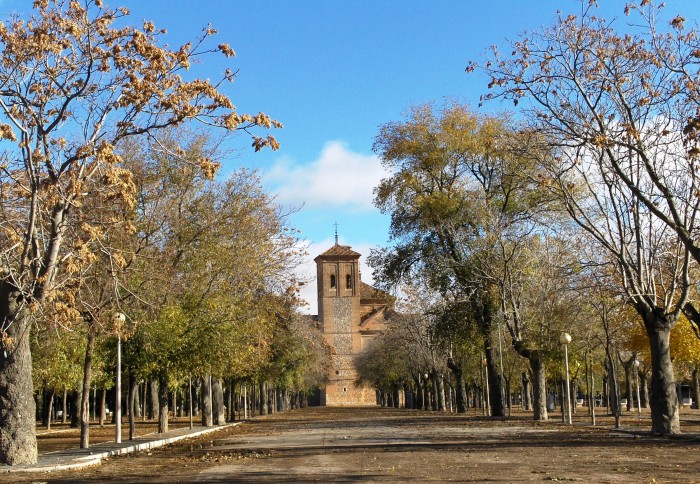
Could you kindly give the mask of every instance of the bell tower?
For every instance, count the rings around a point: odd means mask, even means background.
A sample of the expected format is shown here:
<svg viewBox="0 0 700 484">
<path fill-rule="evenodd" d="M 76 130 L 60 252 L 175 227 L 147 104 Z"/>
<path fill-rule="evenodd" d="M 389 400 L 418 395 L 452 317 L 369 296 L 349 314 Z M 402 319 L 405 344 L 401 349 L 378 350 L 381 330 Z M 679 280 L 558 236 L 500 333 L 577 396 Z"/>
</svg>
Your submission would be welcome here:
<svg viewBox="0 0 700 484">
<path fill-rule="evenodd" d="M 338 245 L 336 235 L 336 244 L 328 250 L 314 259 L 317 265 L 318 317 L 323 326 L 325 340 L 332 350 L 332 362 L 328 382 L 321 398 L 321 405 L 357 405 L 366 404 L 363 388 L 355 388 L 356 372 L 354 368 L 353 357 L 361 343 L 359 334 L 361 314 L 360 299 L 361 286 L 359 268 L 359 260 L 360 254 L 354 251 L 348 246 Z M 373 393 L 370 403 L 374 403 L 375 399 Z"/>
</svg>

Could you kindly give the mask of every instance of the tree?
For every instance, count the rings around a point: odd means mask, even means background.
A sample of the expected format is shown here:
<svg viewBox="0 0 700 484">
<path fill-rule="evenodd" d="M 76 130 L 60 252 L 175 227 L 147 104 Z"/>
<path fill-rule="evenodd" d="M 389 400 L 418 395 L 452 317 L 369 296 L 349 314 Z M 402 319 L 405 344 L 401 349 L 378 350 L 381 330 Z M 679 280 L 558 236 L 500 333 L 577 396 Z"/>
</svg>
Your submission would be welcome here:
<svg viewBox="0 0 700 484">
<path fill-rule="evenodd" d="M 658 32 L 655 22 L 658 9 L 648 0 L 627 7 L 640 14 L 644 24 L 623 35 L 594 13 L 595 1 L 583 8 L 582 16 L 560 16 L 554 26 L 525 34 L 510 45 L 511 57 L 502 56 L 496 49 L 483 69 L 490 77 L 493 90 L 485 98 L 505 98 L 521 104 L 531 132 L 536 132 L 552 155 L 545 163 L 551 173 L 541 181 L 560 195 L 572 219 L 615 259 L 620 280 L 630 301 L 644 321 L 651 352 L 652 374 L 652 433 L 671 434 L 679 432 L 678 410 L 669 344 L 670 332 L 689 302 L 691 257 L 698 205 L 695 157 L 699 152 L 683 148 L 683 140 L 693 134 L 693 123 L 686 122 L 697 108 L 689 99 L 697 99 L 697 33 L 684 30 L 682 16 L 670 20 L 670 32 Z"/>
<path fill-rule="evenodd" d="M 49 393 L 49 400 L 53 400 L 57 391 L 63 396 L 63 390 L 77 388 L 81 373 L 80 355 L 84 352 L 84 332 L 81 327 L 68 329 L 41 323 L 33 335 L 32 344 L 34 383 L 35 388 L 41 388 Z M 44 413 L 45 425 L 49 428 L 51 423 L 50 408 L 48 401 Z"/>
<path fill-rule="evenodd" d="M 295 285 L 292 269 L 298 260 L 296 231 L 287 226 L 286 215 L 263 190 L 257 173 L 239 169 L 221 181 L 207 180 L 206 173 L 195 166 L 181 167 L 174 153 L 177 139 L 184 147 L 183 156 L 192 160 L 212 156 L 219 144 L 207 134 L 178 129 L 164 133 L 152 142 L 124 147 L 133 168 L 138 194 L 136 229 L 144 243 L 127 289 L 139 295 L 131 300 L 142 323 L 128 345 L 129 364 L 143 376 L 157 382 L 163 395 L 190 377 L 202 377 L 208 387 L 211 374 L 215 404 L 223 400 L 221 379 L 248 377 L 267 368 L 274 353 L 275 330 L 281 313 L 288 314 L 281 301 L 289 301 Z M 167 408 L 163 407 L 159 413 L 159 429 L 164 432 L 168 425 Z M 213 405 L 216 413 L 224 407 Z M 207 390 L 204 396 L 209 406 Z M 160 399 L 163 406 L 168 399 Z"/>
<path fill-rule="evenodd" d="M 391 213 L 391 235 L 396 244 L 392 251 L 373 258 L 388 281 L 409 272 L 413 266 L 421 266 L 434 288 L 444 294 L 450 293 L 455 301 L 468 301 L 472 317 L 482 336 L 488 371 L 492 415 L 504 415 L 500 380 L 494 355 L 494 335 L 501 307 L 504 272 L 536 226 L 533 215 L 547 205 L 534 179 L 536 166 L 524 156 L 520 138 L 502 119 L 475 115 L 467 107 L 454 103 L 449 103 L 437 113 L 430 105 L 414 107 L 406 121 L 383 125 L 373 147 L 393 176 L 382 181 L 376 191 L 375 203 L 382 211 Z M 513 347 L 523 356 L 533 354 L 521 342 Z"/>
<path fill-rule="evenodd" d="M 219 83 L 195 79 L 188 82 L 183 75 L 196 57 L 217 51 L 229 57 L 234 53 L 226 43 L 208 49 L 208 39 L 216 32 L 208 26 L 201 38 L 176 50 L 158 46 L 163 32 L 147 21 L 141 28 L 114 26 L 128 15 L 126 8 L 115 11 L 103 6 L 101 0 L 89 0 L 83 3 L 58 0 L 36 0 L 35 11 L 26 21 L 18 16 L 0 26 L 1 57 L 0 78 L 0 111 L 5 121 L 1 126 L 4 150 L 0 171 L 2 191 L 2 278 L 0 282 L 0 320 L 2 324 L 2 349 L 0 358 L 0 462 L 8 464 L 35 463 L 37 456 L 33 417 L 34 411 L 29 333 L 32 320 L 43 303 L 52 298 L 66 298 L 72 275 L 67 261 L 77 252 L 70 234 L 74 217 L 89 198 L 101 196 L 101 190 L 85 190 L 92 180 L 105 189 L 121 187 L 129 174 L 121 169 L 113 147 L 121 140 L 194 119 L 223 129 L 248 131 L 255 126 L 266 128 L 280 125 L 262 113 L 253 116 L 236 112 L 229 98 L 220 91 L 224 82 L 233 81 L 233 72 L 227 71 Z M 274 138 L 251 135 L 255 149 L 278 146 Z M 212 174 L 218 164 L 207 158 L 197 162 Z M 82 241 L 89 251 L 91 242 L 100 238 L 96 230 L 90 240 Z"/>
<path fill-rule="evenodd" d="M 405 352 L 408 347 L 398 331 L 390 331 L 369 342 L 368 347 L 355 357 L 354 362 L 358 374 L 356 384 L 360 385 L 369 384 L 380 393 L 382 406 L 387 405 L 385 395 L 391 395 L 394 406 L 398 406 L 397 391 L 410 377 L 408 370 L 409 355 Z"/>
<path fill-rule="evenodd" d="M 572 274 L 570 268 L 576 262 L 568 246 L 575 238 L 566 239 L 563 233 L 558 236 L 550 235 L 541 236 L 533 235 L 520 239 L 521 246 L 503 246 L 503 276 L 499 278 L 501 305 L 504 323 L 511 337 L 513 347 L 517 354 L 527 359 L 533 376 L 533 407 L 535 420 L 547 420 L 546 368 L 553 355 L 555 348 L 559 348 L 559 336 L 562 331 L 573 332 L 577 311 L 571 288 Z"/>
</svg>

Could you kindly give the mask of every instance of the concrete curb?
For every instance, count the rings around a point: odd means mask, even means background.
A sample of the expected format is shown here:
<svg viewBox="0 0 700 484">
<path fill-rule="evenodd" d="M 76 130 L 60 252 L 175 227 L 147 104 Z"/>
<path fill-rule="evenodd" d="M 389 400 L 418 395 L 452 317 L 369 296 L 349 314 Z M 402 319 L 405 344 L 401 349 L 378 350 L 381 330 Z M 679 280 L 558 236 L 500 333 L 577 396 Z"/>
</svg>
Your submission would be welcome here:
<svg viewBox="0 0 700 484">
<path fill-rule="evenodd" d="M 52 472 L 66 470 L 73 470 L 92 466 L 99 465 L 104 458 L 136 452 L 156 448 L 182 440 L 199 436 L 239 425 L 244 422 L 239 421 L 224 425 L 205 428 L 201 430 L 165 438 L 137 443 L 84 456 L 78 456 L 74 457 L 66 456 L 65 459 L 70 462 L 55 464 L 49 464 L 45 465 L 37 464 L 26 467 L 19 466 L 2 469 L 5 473 L 19 473 Z M 49 457 L 53 454 L 44 454 L 45 457 Z M 119 445 L 112 443 L 107 443 L 107 445 Z"/>
</svg>

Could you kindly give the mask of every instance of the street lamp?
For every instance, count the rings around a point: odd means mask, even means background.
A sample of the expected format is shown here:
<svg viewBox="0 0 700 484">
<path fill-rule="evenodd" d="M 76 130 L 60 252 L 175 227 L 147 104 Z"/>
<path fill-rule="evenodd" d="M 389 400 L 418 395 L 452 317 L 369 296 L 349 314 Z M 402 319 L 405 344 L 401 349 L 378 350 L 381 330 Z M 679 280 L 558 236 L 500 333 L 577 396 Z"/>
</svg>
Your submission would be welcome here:
<svg viewBox="0 0 700 484">
<path fill-rule="evenodd" d="M 638 375 L 638 370 L 640 363 L 635 355 L 635 357 L 632 363 L 634 371 L 636 388 L 637 404 L 638 414 L 641 415 L 641 408 L 640 391 Z"/>
<path fill-rule="evenodd" d="M 121 333 L 123 324 L 126 320 L 126 316 L 120 312 L 115 312 L 112 318 L 112 321 L 118 338 L 117 343 L 116 381 L 114 408 L 115 422 L 115 443 L 121 443 Z"/>
<path fill-rule="evenodd" d="M 571 425 L 572 423 L 570 393 L 569 370 L 568 357 L 568 345 L 572 340 L 571 336 L 567 332 L 563 332 L 560 337 L 560 343 L 564 346 L 565 356 L 566 380 L 566 397 L 568 416 L 568 424 Z"/>
</svg>

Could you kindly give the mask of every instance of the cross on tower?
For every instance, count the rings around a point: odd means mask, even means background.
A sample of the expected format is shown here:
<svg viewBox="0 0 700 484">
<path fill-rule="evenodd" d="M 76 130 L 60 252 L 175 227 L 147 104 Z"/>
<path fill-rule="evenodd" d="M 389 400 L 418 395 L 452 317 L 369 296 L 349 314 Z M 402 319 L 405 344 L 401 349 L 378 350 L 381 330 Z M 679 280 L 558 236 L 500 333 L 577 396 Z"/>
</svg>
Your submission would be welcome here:
<svg viewBox="0 0 700 484">
<path fill-rule="evenodd" d="M 338 223 L 336 222 L 334 223 L 335 229 L 335 245 L 338 245 Z"/>
</svg>

